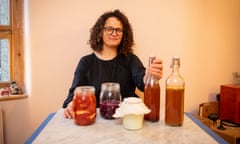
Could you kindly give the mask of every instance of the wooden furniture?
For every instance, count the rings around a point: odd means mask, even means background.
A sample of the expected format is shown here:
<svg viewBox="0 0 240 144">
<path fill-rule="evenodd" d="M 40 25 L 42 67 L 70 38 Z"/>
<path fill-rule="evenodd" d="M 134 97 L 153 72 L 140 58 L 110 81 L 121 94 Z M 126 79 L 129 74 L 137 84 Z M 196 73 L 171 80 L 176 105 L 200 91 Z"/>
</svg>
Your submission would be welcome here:
<svg viewBox="0 0 240 144">
<path fill-rule="evenodd" d="M 239 124 L 240 124 L 240 85 L 228 84 L 230 85 L 221 85 L 220 90 L 220 120 L 224 120 Z"/>
<path fill-rule="evenodd" d="M 208 118 L 209 114 L 213 113 L 218 114 L 219 114 L 219 106 L 218 102 L 204 102 L 206 103 L 201 103 L 199 106 L 199 116 L 203 117 Z"/>
<path fill-rule="evenodd" d="M 201 116 L 195 115 L 196 118 L 209 128 L 220 136 L 224 139 L 230 144 L 239 144 L 240 142 L 240 127 L 233 127 L 224 125 L 225 130 L 222 130 L 218 129 L 219 124 L 220 126 L 220 121 L 222 120 L 217 120 L 217 124 L 215 125 L 214 126 L 212 120 L 209 119 L 209 118 Z"/>
</svg>

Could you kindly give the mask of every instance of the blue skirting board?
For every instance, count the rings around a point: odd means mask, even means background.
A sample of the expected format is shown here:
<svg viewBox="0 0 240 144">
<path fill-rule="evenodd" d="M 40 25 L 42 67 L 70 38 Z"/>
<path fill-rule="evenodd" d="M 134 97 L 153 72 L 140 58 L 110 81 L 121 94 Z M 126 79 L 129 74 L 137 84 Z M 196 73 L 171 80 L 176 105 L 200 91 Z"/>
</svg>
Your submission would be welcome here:
<svg viewBox="0 0 240 144">
<path fill-rule="evenodd" d="M 25 143 L 26 144 L 31 144 L 33 141 L 39 134 L 42 130 L 48 123 L 53 117 L 56 113 L 50 113 L 48 116 L 41 124 L 34 132 L 31 136 Z"/>
<path fill-rule="evenodd" d="M 207 133 L 211 136 L 218 142 L 221 144 L 228 144 L 228 142 L 227 142 L 221 137 L 212 130 L 209 128 L 199 120 L 190 113 L 189 112 L 185 112 L 186 115 L 200 127 Z"/>
</svg>

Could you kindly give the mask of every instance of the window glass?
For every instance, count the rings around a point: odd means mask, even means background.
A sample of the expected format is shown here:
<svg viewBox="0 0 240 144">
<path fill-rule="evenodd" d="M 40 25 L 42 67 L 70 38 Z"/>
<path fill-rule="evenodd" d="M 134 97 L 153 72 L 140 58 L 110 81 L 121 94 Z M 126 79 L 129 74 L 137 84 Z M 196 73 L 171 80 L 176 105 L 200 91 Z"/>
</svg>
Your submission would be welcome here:
<svg viewBox="0 0 240 144">
<path fill-rule="evenodd" d="M 0 26 L 9 25 L 10 25 L 10 4 L 9 0 L 0 0 L 0 5 L 1 3 L 0 8 Z"/>
<path fill-rule="evenodd" d="M 9 40 L 7 39 L 0 39 L 0 81 L 8 81 L 10 80 L 9 69 Z"/>
<path fill-rule="evenodd" d="M 11 42 L 9 38 L 10 36 L 11 38 L 11 30 L 9 29 L 5 29 L 0 27 L 0 82 L 10 81 L 10 60 L 10 52 Z M 0 26 L 10 26 L 10 0 L 0 0 Z"/>
<path fill-rule="evenodd" d="M 4 87 L 14 81 L 17 83 L 20 88 L 24 89 L 24 61 L 23 40 L 23 36 L 24 32 L 23 21 L 24 9 L 23 11 L 24 5 L 24 0 L 0 0 L 0 88 Z"/>
</svg>

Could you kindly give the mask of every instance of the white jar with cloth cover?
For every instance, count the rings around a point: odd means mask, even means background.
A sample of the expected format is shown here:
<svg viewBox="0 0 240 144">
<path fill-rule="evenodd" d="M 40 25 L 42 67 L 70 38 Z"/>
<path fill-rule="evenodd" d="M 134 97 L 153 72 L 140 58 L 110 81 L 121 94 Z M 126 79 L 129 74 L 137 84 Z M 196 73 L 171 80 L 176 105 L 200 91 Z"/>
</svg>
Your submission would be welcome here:
<svg viewBox="0 0 240 144">
<path fill-rule="evenodd" d="M 132 97 L 128 97 L 127 99 L 126 97 L 120 105 L 119 108 L 117 108 L 113 117 L 117 118 L 122 117 L 123 126 L 125 129 L 132 130 L 137 130 L 142 128 L 143 126 L 143 118 L 144 114 L 146 114 L 150 112 L 150 109 L 146 107 L 142 100 L 140 98 Z"/>
</svg>

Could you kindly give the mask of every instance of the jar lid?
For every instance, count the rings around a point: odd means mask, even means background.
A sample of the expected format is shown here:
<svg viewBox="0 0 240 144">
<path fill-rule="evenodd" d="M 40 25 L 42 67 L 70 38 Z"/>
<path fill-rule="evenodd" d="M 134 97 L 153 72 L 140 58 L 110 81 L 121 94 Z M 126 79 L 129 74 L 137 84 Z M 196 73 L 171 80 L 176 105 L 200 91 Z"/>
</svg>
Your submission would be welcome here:
<svg viewBox="0 0 240 144">
<path fill-rule="evenodd" d="M 120 105 L 119 108 L 117 108 L 114 115 L 112 116 L 115 117 L 123 117 L 124 115 L 131 114 L 146 114 L 150 112 L 150 109 L 144 104 L 140 98 L 132 97 L 128 97 L 127 99 L 126 97 Z"/>
<path fill-rule="evenodd" d="M 84 93 L 89 92 L 94 93 L 95 92 L 95 88 L 92 86 L 79 86 L 75 88 L 74 93 L 75 94 L 80 93 Z"/>
<path fill-rule="evenodd" d="M 116 90 L 120 90 L 120 84 L 118 83 L 110 82 L 106 82 L 101 84 L 101 89 L 104 90 L 110 90 L 108 91 Z"/>
</svg>

